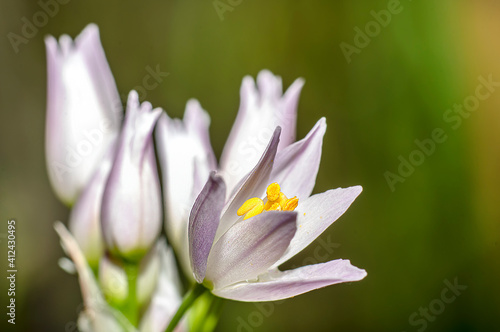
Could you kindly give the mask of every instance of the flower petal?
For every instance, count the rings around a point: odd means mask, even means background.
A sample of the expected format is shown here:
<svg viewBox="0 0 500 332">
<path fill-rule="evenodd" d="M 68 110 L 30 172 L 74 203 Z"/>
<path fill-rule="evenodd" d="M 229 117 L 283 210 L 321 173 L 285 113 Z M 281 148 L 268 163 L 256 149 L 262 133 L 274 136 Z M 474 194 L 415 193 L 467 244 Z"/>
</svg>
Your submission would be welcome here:
<svg viewBox="0 0 500 332">
<path fill-rule="evenodd" d="M 67 36 L 61 36 L 59 45 L 54 37 L 49 36 L 45 40 L 47 50 L 48 82 L 46 138 L 47 165 L 52 186 L 61 200 L 69 204 L 73 203 L 82 189 L 87 183 L 109 147 L 116 140 L 120 128 L 123 110 L 115 83 L 101 44 L 97 26 L 91 24 L 84 29 L 74 42 Z"/>
<path fill-rule="evenodd" d="M 274 132 L 272 137 L 266 149 L 258 163 L 255 167 L 244 179 L 239 187 L 228 201 L 228 203 L 223 212 L 219 226 L 216 233 L 215 242 L 221 236 L 238 220 L 237 211 L 246 200 L 253 197 L 260 197 L 264 192 L 269 180 L 277 150 L 280 138 L 281 128 L 277 127 Z"/>
<path fill-rule="evenodd" d="M 191 265 L 194 276 L 197 282 L 201 283 L 205 276 L 207 265 L 207 261 L 219 223 L 221 213 L 224 203 L 226 187 L 222 178 L 214 173 L 211 173 L 208 181 L 195 202 L 189 218 L 188 238 L 189 244 L 189 251 L 191 259 Z"/>
<path fill-rule="evenodd" d="M 222 288 L 228 285 L 249 279 L 253 279 L 266 272 L 271 265 L 284 253 L 295 233 L 297 213 L 289 211 L 269 211 L 237 223 L 230 228 L 214 245 L 209 255 L 206 275 L 206 279 L 213 283 L 215 289 Z"/>
<path fill-rule="evenodd" d="M 362 191 L 361 185 L 347 188 L 339 188 L 314 195 L 302 202 L 301 201 L 296 209 L 298 214 L 297 223 L 297 231 L 295 236 L 292 240 L 289 247 L 284 255 L 273 266 L 276 267 L 283 263 L 304 249 L 318 237 L 335 221 L 345 212 L 356 198 Z"/>
<path fill-rule="evenodd" d="M 280 144 L 280 149 L 292 143 L 295 139 L 297 105 L 301 89 L 304 83 L 302 79 L 297 79 L 283 96 L 282 94 L 282 84 L 281 77 L 275 76 L 268 70 L 263 70 L 257 76 L 257 89 L 252 78 L 248 76 L 243 79 L 240 94 L 241 101 L 239 110 L 234 124 L 221 156 L 221 168 L 230 193 L 241 179 L 255 166 L 266 147 L 268 141 L 272 135 L 275 127 L 280 126 L 283 130 L 283 138 Z"/>
<path fill-rule="evenodd" d="M 126 118 L 123 129 L 120 135 L 113 165 L 104 192 L 101 213 L 102 229 L 105 242 L 108 248 L 116 254 L 126 256 L 130 259 L 136 259 L 134 256 L 146 253 L 153 244 L 161 229 L 162 215 L 161 194 L 152 137 L 153 128 L 162 111 L 161 109 L 152 109 L 151 104 L 146 102 L 139 105 L 138 94 L 133 90 L 129 95 Z"/>
<path fill-rule="evenodd" d="M 100 212 L 104 188 L 111 169 L 114 153 L 114 146 L 111 146 L 108 152 L 98 167 L 98 168 L 81 194 L 78 198 L 71 212 L 69 219 L 69 229 L 77 241 L 88 262 L 92 266 L 97 267 L 104 252 L 104 244 L 102 238 Z"/>
<path fill-rule="evenodd" d="M 326 130 L 326 120 L 323 118 L 318 121 L 305 138 L 290 145 L 277 153 L 271 176 L 272 181 L 279 183 L 283 192 L 290 196 L 296 196 L 300 199 L 304 199 L 310 196 L 314 187 L 321 159 L 323 137 Z"/>
<path fill-rule="evenodd" d="M 288 298 L 308 292 L 312 290 L 339 283 L 357 281 L 361 280 L 367 275 L 366 271 L 351 265 L 349 260 L 345 260 L 339 259 L 319 264 L 311 265 L 283 272 L 279 271 L 274 271 L 264 276 L 257 282 L 246 282 L 229 286 L 221 289 L 214 289 L 212 292 L 217 296 L 233 300 L 250 302 L 269 301 L 274 301 Z"/>
<path fill-rule="evenodd" d="M 201 191 L 208 178 L 211 171 L 216 170 L 216 160 L 210 143 L 209 134 L 210 117 L 201 107 L 198 101 L 191 100 L 187 103 L 183 121 L 169 118 L 166 114 L 162 114 L 158 122 L 156 133 L 156 138 L 159 160 L 162 171 L 162 182 L 164 190 L 165 208 L 165 221 L 166 231 L 171 244 L 179 255 L 180 262 L 186 272 L 191 271 L 187 235 L 189 213 L 196 198 Z"/>
</svg>

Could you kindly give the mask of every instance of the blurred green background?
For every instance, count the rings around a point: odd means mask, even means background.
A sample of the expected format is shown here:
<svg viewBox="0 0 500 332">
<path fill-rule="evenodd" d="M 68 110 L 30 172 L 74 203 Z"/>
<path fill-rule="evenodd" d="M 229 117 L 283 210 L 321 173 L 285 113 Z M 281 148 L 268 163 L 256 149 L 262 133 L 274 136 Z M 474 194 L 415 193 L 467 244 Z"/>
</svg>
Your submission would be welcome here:
<svg viewBox="0 0 500 332">
<path fill-rule="evenodd" d="M 447 279 L 468 287 L 425 326 L 427 331 L 491 331 L 498 328 L 500 284 L 499 210 L 500 184 L 500 91 L 496 91 L 455 130 L 442 119 L 445 111 L 475 92 L 480 74 L 500 81 L 500 3 L 493 1 L 401 0 L 401 11 L 347 62 L 339 46 L 342 42 L 353 44 L 356 31 L 374 19 L 369 11 L 386 9 L 390 1 L 293 1 L 233 0 L 232 11 L 225 12 L 221 21 L 211 1 L 175 1 L 169 0 L 121 1 L 71 0 L 60 6 L 59 12 L 15 53 L 7 37 L 8 32 L 20 33 L 23 16 L 30 20 L 42 7 L 34 0 L 0 0 L 0 181 L 1 235 L 6 233 L 8 218 L 17 219 L 17 324 L 13 329 L 2 312 L 1 331 L 71 331 L 81 305 L 77 279 L 63 272 L 56 263 L 63 254 L 52 226 L 55 220 L 67 221 L 68 211 L 56 198 L 49 185 L 44 158 L 44 134 L 46 87 L 46 68 L 43 38 L 46 34 L 76 36 L 90 21 L 99 24 L 102 42 L 120 92 L 124 95 L 141 83 L 148 65 L 171 73 L 156 89 L 147 92 L 147 99 L 173 116 L 182 116 L 186 101 L 195 96 L 212 116 L 211 137 L 216 152 L 219 156 L 238 109 L 240 79 L 266 68 L 281 76 L 286 88 L 299 76 L 307 79 L 299 103 L 298 138 L 302 138 L 322 115 L 327 117 L 328 127 L 316 191 L 361 184 L 365 190 L 348 211 L 321 238 L 339 244 L 327 259 L 346 258 L 369 273 L 362 282 L 332 286 L 275 304 L 268 318 L 252 303 L 226 302 L 217 331 L 245 331 L 240 322 L 251 322 L 253 331 L 416 331 L 424 325 L 411 324 L 409 316 L 439 299 Z M 414 141 L 428 139 L 435 128 L 442 128 L 449 137 L 402 183 L 397 183 L 393 192 L 383 176 L 386 171 L 397 173 L 399 155 L 407 159 L 417 147 Z M 7 306 L 5 277 L 6 263 L 6 240 L 2 237 L 0 306 Z M 298 265 L 314 256 L 315 242 L 289 265 Z M 260 307 L 267 314 L 271 307 Z"/>
</svg>

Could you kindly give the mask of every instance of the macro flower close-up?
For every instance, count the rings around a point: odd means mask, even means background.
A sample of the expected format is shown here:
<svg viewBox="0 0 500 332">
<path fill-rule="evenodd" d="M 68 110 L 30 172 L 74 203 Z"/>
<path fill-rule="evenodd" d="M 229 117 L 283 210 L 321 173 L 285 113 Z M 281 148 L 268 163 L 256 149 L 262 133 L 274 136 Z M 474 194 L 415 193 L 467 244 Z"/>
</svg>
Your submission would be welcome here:
<svg viewBox="0 0 500 332">
<path fill-rule="evenodd" d="M 326 128 L 323 118 L 305 138 L 277 153 L 281 129 L 278 127 L 261 159 L 225 204 L 226 188 L 223 178 L 212 174 L 195 202 L 190 217 L 188 233 L 191 261 L 196 281 L 207 285 L 215 295 L 230 299 L 244 301 L 270 301 L 283 299 L 332 284 L 360 280 L 366 276 L 366 272 L 351 265 L 348 260 L 336 260 L 280 273 L 277 267 L 305 248 L 345 211 L 361 191 L 361 187 L 341 188 L 309 197 L 317 172 L 321 151 L 321 140 Z M 298 196 L 288 199 L 280 188 L 296 192 Z M 267 185 L 271 179 L 279 179 L 281 186 L 275 182 Z"/>
<path fill-rule="evenodd" d="M 160 118 L 156 135 L 159 148 L 160 163 L 163 169 L 163 182 L 166 189 L 165 198 L 165 207 L 166 227 L 170 240 L 179 253 L 182 264 L 186 271 L 191 271 L 187 237 L 189 214 L 196 198 L 206 182 L 211 171 L 218 170 L 225 180 L 227 196 L 233 191 L 257 163 L 274 131 L 277 126 L 284 127 L 279 149 L 283 149 L 295 141 L 296 129 L 297 108 L 300 91 L 304 81 L 298 78 L 283 96 L 281 78 L 266 70 L 262 70 L 257 77 L 256 84 L 251 77 L 245 77 L 240 88 L 240 105 L 238 114 L 224 148 L 219 165 L 216 159 L 210 141 L 209 127 L 210 117 L 197 100 L 191 100 L 187 103 L 183 119 L 173 119 L 164 114 Z"/>
<path fill-rule="evenodd" d="M 500 300 L 500 249 L 500 210 L 496 199 L 500 196 L 500 50 L 500 7 L 489 1 L 298 1 L 226 0 L 198 1 L 134 1 L 0 0 L 0 27 L 4 37 L 0 43 L 0 205 L 3 215 L 0 230 L 0 250 L 3 270 L 1 331 L 127 332 L 426 331 L 472 332 L 496 330 Z"/>
</svg>

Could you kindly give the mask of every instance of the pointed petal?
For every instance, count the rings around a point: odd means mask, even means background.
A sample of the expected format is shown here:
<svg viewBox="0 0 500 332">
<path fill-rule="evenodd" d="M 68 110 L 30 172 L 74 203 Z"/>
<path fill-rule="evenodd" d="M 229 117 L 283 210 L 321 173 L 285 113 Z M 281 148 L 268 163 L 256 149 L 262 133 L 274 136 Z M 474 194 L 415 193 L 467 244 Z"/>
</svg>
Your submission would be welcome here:
<svg viewBox="0 0 500 332">
<path fill-rule="evenodd" d="M 288 298 L 308 292 L 312 290 L 339 283 L 357 281 L 361 280 L 367 275 L 366 271 L 351 265 L 349 260 L 343 260 L 339 259 L 324 263 L 307 266 L 284 272 L 276 271 L 262 277 L 262 281 L 241 283 L 220 289 L 215 289 L 212 291 L 215 295 L 232 300 L 251 302 L 268 301 L 274 301 Z"/>
<path fill-rule="evenodd" d="M 153 244 L 160 232 L 162 221 L 162 211 L 160 185 L 156 164 L 152 135 L 154 126 L 161 113 L 161 109 L 152 109 L 151 104 L 147 103 L 139 104 L 137 92 L 133 91 L 129 95 L 126 118 L 120 135 L 112 168 L 104 190 L 101 212 L 101 218 L 103 234 L 106 245 L 113 252 L 131 259 L 137 259 L 133 256 L 145 254 Z"/>
<path fill-rule="evenodd" d="M 247 199 L 254 197 L 259 197 L 264 193 L 270 177 L 280 138 L 281 128 L 277 126 L 266 150 L 258 163 L 255 167 L 246 177 L 239 187 L 228 201 L 228 204 L 223 212 L 217 233 L 215 239 L 219 239 L 239 218 L 236 212 Z"/>
<path fill-rule="evenodd" d="M 285 254 L 273 265 L 276 267 L 283 263 L 304 249 L 318 237 L 334 222 L 345 212 L 356 198 L 362 191 L 361 185 L 347 188 L 339 188 L 314 195 L 299 204 L 296 210 L 298 214 L 297 225 L 297 232 Z"/>
<path fill-rule="evenodd" d="M 326 130 L 326 120 L 322 117 L 305 138 L 285 148 L 277 153 L 271 176 L 272 181 L 279 183 L 283 192 L 290 196 L 296 196 L 300 199 L 304 199 L 310 196 L 314 187 L 321 159 L 323 137 Z"/>
<path fill-rule="evenodd" d="M 212 173 L 209 178 L 205 186 L 196 200 L 190 215 L 188 232 L 189 248 L 192 270 L 195 278 L 197 282 L 201 283 L 204 279 L 207 266 L 207 260 L 212 246 L 219 222 L 222 209 L 224 205 L 225 193 L 226 189 L 225 184 L 222 178 Z"/>
<path fill-rule="evenodd" d="M 180 305 L 182 300 L 181 291 L 181 283 L 179 279 L 175 258 L 172 249 L 167 247 L 165 241 L 160 241 L 159 246 L 160 252 L 160 273 L 157 286 L 154 294 L 148 307 L 141 320 L 139 330 L 142 332 L 161 332 L 165 330 L 172 317 L 173 317 Z M 185 331 L 184 327 L 185 323 L 181 321 L 176 331 Z"/>
<path fill-rule="evenodd" d="M 190 100 L 187 104 L 183 120 L 172 119 L 163 113 L 159 120 L 156 131 L 157 150 L 162 171 L 162 182 L 164 190 L 165 223 L 167 234 L 171 244 L 179 255 L 180 263 L 190 277 L 191 272 L 187 234 L 189 214 L 195 200 L 208 179 L 210 172 L 217 168 L 214 154 L 210 143 L 209 134 L 210 117 L 201 107 L 198 101 Z"/>
<path fill-rule="evenodd" d="M 295 139 L 297 104 L 298 99 L 303 83 L 302 79 L 296 80 L 283 97 L 282 92 L 282 84 L 280 76 L 274 76 L 269 70 L 263 70 L 257 75 L 257 88 L 252 78 L 247 76 L 243 80 L 240 92 L 241 101 L 239 111 L 221 157 L 221 168 L 228 186 L 228 192 L 232 191 L 239 181 L 243 177 L 255 166 L 265 149 L 266 145 L 274 130 L 278 126 L 283 128 L 283 138 L 280 144 L 281 149 L 292 143 Z"/>
<path fill-rule="evenodd" d="M 45 41 L 47 50 L 48 84 L 46 134 L 46 159 L 52 186 L 61 200 L 69 204 L 73 203 L 82 189 L 86 185 L 109 146 L 118 136 L 123 111 L 118 92 L 101 44 L 97 26 L 91 24 L 77 37 L 74 43 L 68 36 L 62 36 L 59 45 L 54 37 L 47 37 Z"/>
<path fill-rule="evenodd" d="M 300 94 L 305 83 L 304 79 L 298 77 L 290 86 L 285 93 L 283 97 L 283 102 L 284 106 L 282 115 L 280 117 L 281 126 L 285 128 L 282 135 L 282 143 L 280 144 L 279 151 L 296 141 L 296 126 L 297 112 Z"/>
<path fill-rule="evenodd" d="M 213 283 L 215 289 L 222 288 L 228 285 L 249 279 L 253 279 L 266 272 L 271 265 L 284 253 L 295 233 L 297 213 L 289 211 L 280 212 L 270 211 L 237 223 L 230 228 L 214 245 L 209 255 L 206 278 Z"/>
</svg>

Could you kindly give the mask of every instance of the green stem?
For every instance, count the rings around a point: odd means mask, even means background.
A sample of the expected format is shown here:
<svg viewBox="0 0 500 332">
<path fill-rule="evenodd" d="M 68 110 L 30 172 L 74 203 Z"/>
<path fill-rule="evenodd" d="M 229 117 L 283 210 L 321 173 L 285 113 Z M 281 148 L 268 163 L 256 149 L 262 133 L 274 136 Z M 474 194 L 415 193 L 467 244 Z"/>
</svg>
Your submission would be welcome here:
<svg viewBox="0 0 500 332">
<path fill-rule="evenodd" d="M 127 301 L 123 310 L 124 315 L 125 315 L 133 326 L 138 326 L 138 316 L 139 312 L 138 310 L 137 295 L 136 284 L 137 286 L 138 269 L 138 265 L 126 263 L 124 267 L 127 276 L 128 286 L 128 296 Z"/>
<path fill-rule="evenodd" d="M 194 287 L 186 294 L 179 308 L 174 316 L 170 322 L 165 332 L 173 332 L 176 327 L 187 311 L 191 307 L 198 297 L 202 295 L 207 289 L 201 284 L 196 283 Z"/>
<path fill-rule="evenodd" d="M 210 294 L 212 296 L 213 296 L 212 302 L 204 323 L 203 322 L 203 327 L 201 331 L 213 331 L 217 325 L 220 316 L 220 312 L 224 303 L 222 299 L 218 297 L 216 297 Z"/>
</svg>

